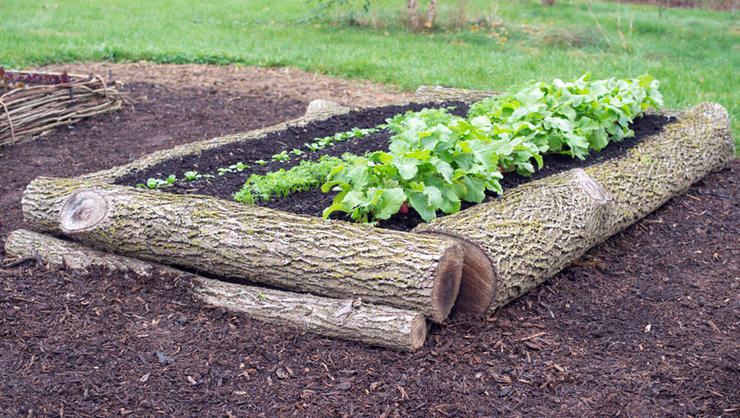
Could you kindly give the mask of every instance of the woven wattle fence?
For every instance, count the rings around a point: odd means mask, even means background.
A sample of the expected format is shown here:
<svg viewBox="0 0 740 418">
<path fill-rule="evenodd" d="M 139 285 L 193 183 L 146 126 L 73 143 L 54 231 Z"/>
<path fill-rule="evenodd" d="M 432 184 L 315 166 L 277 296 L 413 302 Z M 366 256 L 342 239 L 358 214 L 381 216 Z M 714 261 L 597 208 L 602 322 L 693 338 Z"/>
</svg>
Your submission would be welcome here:
<svg viewBox="0 0 740 418">
<path fill-rule="evenodd" d="M 21 71 L 6 71 L 0 66 L 0 146 L 23 142 L 33 139 L 37 135 L 59 126 L 67 125 L 88 117 L 120 108 L 123 100 L 117 83 L 108 83 L 100 76 L 71 75 L 66 73 L 44 73 Z"/>
</svg>

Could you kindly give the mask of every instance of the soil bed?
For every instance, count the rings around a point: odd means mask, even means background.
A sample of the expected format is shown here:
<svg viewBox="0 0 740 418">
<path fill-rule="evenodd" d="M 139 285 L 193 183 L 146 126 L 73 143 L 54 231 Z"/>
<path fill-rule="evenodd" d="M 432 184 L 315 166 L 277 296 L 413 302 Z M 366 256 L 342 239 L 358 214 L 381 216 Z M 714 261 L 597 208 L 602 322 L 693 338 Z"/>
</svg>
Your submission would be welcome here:
<svg viewBox="0 0 740 418">
<path fill-rule="evenodd" d="M 425 347 L 411 354 L 369 347 L 363 344 L 333 340 L 252 320 L 223 310 L 203 308 L 185 289 L 185 278 L 142 278 L 135 275 L 103 271 L 75 272 L 48 268 L 33 261 L 0 266 L 0 410 L 8 416 L 79 416 L 124 415 L 259 416 L 291 415 L 386 416 L 734 416 L 740 411 L 740 349 L 737 336 L 740 332 L 740 246 L 740 163 L 736 159 L 729 168 L 710 175 L 647 217 L 588 252 L 582 259 L 483 322 L 457 315 L 431 330 Z M 111 167 L 178 142 L 192 141 L 273 124 L 300 116 L 306 106 L 275 85 L 265 94 L 243 95 L 166 87 L 147 82 L 136 87 L 137 106 L 90 119 L 27 144 L 13 145 L 0 151 L 5 180 L 0 186 L 0 240 L 22 224 L 19 204 L 23 187 L 38 175 L 72 176 Z M 137 64 L 163 79 L 192 75 L 194 65 L 176 74 L 159 66 Z M 240 85 L 246 89 L 266 78 L 255 69 L 246 70 Z M 234 73 L 231 67 L 201 67 L 220 79 Z M 240 110 L 224 112 L 224 101 L 239 96 Z M 115 76 L 130 83 L 140 79 Z"/>
<path fill-rule="evenodd" d="M 318 151 L 311 151 L 303 145 L 319 138 L 350 130 L 354 127 L 371 128 L 383 123 L 386 119 L 409 110 L 417 111 L 425 107 L 451 107 L 454 115 L 465 116 L 469 106 L 462 102 L 449 102 L 440 104 L 427 103 L 366 109 L 332 117 L 323 121 L 312 122 L 303 127 L 293 127 L 257 139 L 236 143 L 205 151 L 199 154 L 164 161 L 145 170 L 132 173 L 117 179 L 114 183 L 132 186 L 145 183 L 148 178 L 165 178 L 174 173 L 179 180 L 175 183 L 159 190 L 180 194 L 203 194 L 231 200 L 234 193 L 240 189 L 251 174 L 263 174 L 296 166 L 302 160 L 316 160 L 323 155 L 340 156 L 346 152 L 358 155 L 377 150 L 387 151 L 391 132 L 386 129 L 366 136 L 349 139 Z M 591 152 L 584 161 L 566 155 L 552 154 L 544 156 L 544 167 L 528 178 L 512 172 L 505 174 L 501 182 L 504 189 L 574 168 L 584 167 L 621 156 L 645 138 L 662 130 L 664 125 L 676 119 L 661 115 L 649 114 L 635 120 L 631 126 L 636 135 L 621 142 L 612 142 L 600 152 Z M 256 202 L 261 206 L 299 214 L 305 214 L 320 217 L 324 209 L 330 206 L 336 192 L 323 193 L 318 187 L 310 190 L 291 194 L 285 197 Z M 404 231 L 409 231 L 424 221 L 412 208 L 407 214 L 398 214 L 379 223 L 378 227 Z M 271 156 L 284 150 L 289 151 L 295 148 L 306 152 L 300 157 L 292 156 L 291 162 L 271 161 Z M 250 167 L 240 172 L 229 172 L 216 176 L 217 170 L 240 162 L 247 163 Z M 184 180 L 183 173 L 190 170 L 216 175 L 211 178 L 204 178 L 188 181 Z M 353 221 L 348 215 L 336 211 L 330 218 Z M 487 199 L 494 199 L 496 194 L 488 191 Z M 462 210 L 475 204 L 463 202 Z M 258 160 L 268 161 L 262 165 L 252 163 Z M 445 216 L 440 210 L 437 216 Z"/>
</svg>

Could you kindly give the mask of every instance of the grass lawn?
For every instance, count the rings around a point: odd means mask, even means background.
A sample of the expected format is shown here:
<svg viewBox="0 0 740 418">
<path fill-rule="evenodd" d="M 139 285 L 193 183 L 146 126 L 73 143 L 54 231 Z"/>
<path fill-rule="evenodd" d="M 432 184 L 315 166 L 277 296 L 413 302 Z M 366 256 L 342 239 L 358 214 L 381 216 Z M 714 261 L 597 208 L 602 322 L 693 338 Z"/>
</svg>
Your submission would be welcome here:
<svg viewBox="0 0 740 418">
<path fill-rule="evenodd" d="M 122 61 L 145 60 L 157 62 L 236 63 L 267 66 L 290 66 L 346 77 L 366 78 L 412 89 L 422 84 L 506 90 L 531 79 L 573 78 L 589 71 L 596 78 L 636 76 L 648 72 L 660 80 L 667 107 L 685 108 L 702 101 L 716 101 L 730 109 L 735 138 L 740 137 L 740 92 L 740 24 L 736 13 L 577 1 L 559 1 L 554 7 L 543 7 L 539 1 L 440 0 L 438 21 L 442 27 L 423 33 L 408 33 L 400 20 L 402 0 L 378 0 L 369 12 L 332 11 L 318 19 L 305 19 L 313 14 L 314 3 L 291 0 L 265 0 L 207 2 L 192 0 L 148 2 L 67 0 L 63 1 L 5 0 L 0 3 L 0 65 L 15 68 L 73 61 L 102 60 Z"/>
</svg>

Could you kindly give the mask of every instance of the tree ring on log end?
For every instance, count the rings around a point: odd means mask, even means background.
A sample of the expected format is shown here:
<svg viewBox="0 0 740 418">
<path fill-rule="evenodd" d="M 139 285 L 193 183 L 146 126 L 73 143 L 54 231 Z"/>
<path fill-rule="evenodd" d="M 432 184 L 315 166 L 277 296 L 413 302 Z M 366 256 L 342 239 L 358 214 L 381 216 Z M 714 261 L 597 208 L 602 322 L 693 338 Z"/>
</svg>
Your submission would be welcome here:
<svg viewBox="0 0 740 418">
<path fill-rule="evenodd" d="M 459 292 L 462 274 L 464 254 L 462 248 L 457 242 L 453 241 L 449 247 L 445 250 L 440 259 L 435 273 L 434 282 L 434 286 L 432 290 L 432 316 L 430 319 L 435 322 L 440 323 L 445 320 L 451 311 Z"/>
<path fill-rule="evenodd" d="M 578 168 L 573 171 L 581 187 L 587 196 L 598 203 L 607 203 L 610 199 L 610 195 L 597 181 L 590 176 L 582 169 Z"/>
<path fill-rule="evenodd" d="M 488 309 L 497 290 L 497 284 L 496 275 L 493 264 L 488 256 L 479 245 L 464 236 L 445 230 L 430 229 L 413 232 L 424 234 L 442 236 L 456 240 L 463 250 L 463 263 L 460 289 L 454 307 L 458 311 L 482 316 Z"/>
<path fill-rule="evenodd" d="M 414 351 L 423 346 L 426 339 L 428 330 L 426 320 L 423 314 L 419 314 L 411 321 L 411 326 L 410 339 L 411 351 Z"/>
<path fill-rule="evenodd" d="M 106 218 L 108 211 L 108 204 L 106 199 L 99 193 L 93 190 L 83 190 L 74 193 L 66 200 L 59 215 L 61 230 L 66 233 L 71 233 L 88 230 L 93 228 Z"/>
</svg>

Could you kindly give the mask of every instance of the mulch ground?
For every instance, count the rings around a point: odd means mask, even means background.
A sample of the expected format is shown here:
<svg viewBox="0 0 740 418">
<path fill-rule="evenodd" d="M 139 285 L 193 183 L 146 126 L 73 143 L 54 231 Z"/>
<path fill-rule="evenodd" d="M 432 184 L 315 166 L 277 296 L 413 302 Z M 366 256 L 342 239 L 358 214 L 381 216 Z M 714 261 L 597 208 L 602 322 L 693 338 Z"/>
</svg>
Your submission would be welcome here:
<svg viewBox="0 0 740 418">
<path fill-rule="evenodd" d="M 241 315 L 198 305 L 174 277 L 146 278 L 100 270 L 81 272 L 53 269 L 34 261 L 0 266 L 0 411 L 7 416 L 182 415 L 296 415 L 389 416 L 530 415 L 731 416 L 740 413 L 740 201 L 740 164 L 736 159 L 728 169 L 714 173 L 633 226 L 599 246 L 543 285 L 482 321 L 455 314 L 443 325 L 433 327 L 424 348 L 415 353 L 400 353 L 356 343 L 338 341 L 250 320 Z M 23 186 L 37 175 L 72 176 L 128 162 L 143 154 L 179 143 L 264 126 L 301 115 L 306 103 L 284 94 L 251 95 L 225 90 L 182 88 L 142 82 L 129 85 L 136 105 L 59 130 L 36 141 L 0 149 L 4 180 L 0 186 L 0 237 L 23 225 L 19 204 Z"/>
</svg>

